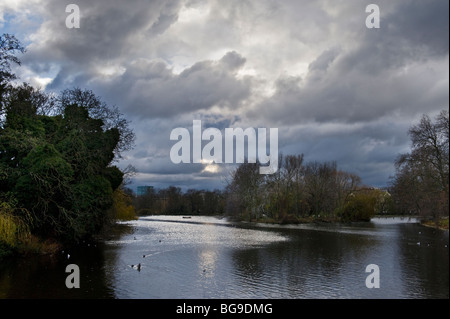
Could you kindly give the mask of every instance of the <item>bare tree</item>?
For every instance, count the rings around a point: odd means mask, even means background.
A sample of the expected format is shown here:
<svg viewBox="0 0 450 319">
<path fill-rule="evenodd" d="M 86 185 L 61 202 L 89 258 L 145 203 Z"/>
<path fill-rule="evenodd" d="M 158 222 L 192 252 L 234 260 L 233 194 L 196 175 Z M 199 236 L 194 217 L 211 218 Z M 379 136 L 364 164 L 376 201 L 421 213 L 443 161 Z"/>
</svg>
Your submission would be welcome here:
<svg viewBox="0 0 450 319">
<path fill-rule="evenodd" d="M 18 53 L 25 53 L 25 48 L 21 44 L 19 40 L 12 35 L 6 34 L 0 35 L 0 116 L 2 116 L 5 111 L 4 108 L 4 98 L 7 93 L 11 87 L 11 81 L 17 78 L 13 72 L 12 74 L 11 65 L 13 64 L 20 65 L 21 63 L 20 59 L 15 55 Z"/>
<path fill-rule="evenodd" d="M 306 165 L 305 182 L 305 186 L 308 192 L 311 211 L 310 213 L 314 215 L 323 214 L 332 214 L 336 206 L 337 200 L 336 184 L 336 180 L 335 178 L 337 170 L 336 162 L 326 162 L 322 163 L 316 162 L 311 162 Z"/>
<path fill-rule="evenodd" d="M 264 175 L 259 174 L 259 163 L 244 163 L 239 165 L 232 175 L 233 177 L 231 183 L 227 186 L 228 200 L 227 207 L 234 210 L 230 213 L 241 215 L 241 217 L 258 218 L 261 211 L 260 206 L 262 204 L 261 191 L 264 180 Z"/>
<path fill-rule="evenodd" d="M 411 127 L 409 131 L 409 135 L 412 143 L 412 152 L 399 155 L 396 161 L 396 167 L 397 171 L 391 189 L 398 207 L 412 213 L 429 216 L 433 216 L 436 220 L 443 215 L 448 215 L 449 177 L 449 115 L 448 111 L 443 111 L 436 117 L 434 123 L 428 115 L 423 115 L 419 123 Z"/>
</svg>

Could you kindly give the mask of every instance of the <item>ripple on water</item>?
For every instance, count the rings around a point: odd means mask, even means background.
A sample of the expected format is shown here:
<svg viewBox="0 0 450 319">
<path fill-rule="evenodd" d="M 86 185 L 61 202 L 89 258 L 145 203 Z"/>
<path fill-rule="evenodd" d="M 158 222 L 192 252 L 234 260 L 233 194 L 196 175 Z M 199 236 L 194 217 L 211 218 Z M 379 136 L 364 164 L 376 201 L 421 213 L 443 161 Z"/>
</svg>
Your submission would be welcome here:
<svg viewBox="0 0 450 319">
<path fill-rule="evenodd" d="M 118 298 L 373 298 L 424 297 L 428 288 L 439 292 L 444 285 L 443 296 L 448 296 L 448 287 L 436 278 L 434 269 L 440 270 L 444 279 L 448 277 L 448 248 L 442 248 L 442 253 L 447 256 L 447 262 L 432 251 L 438 244 L 428 246 L 408 245 L 409 242 L 432 241 L 435 234 L 414 224 L 414 220 L 377 220 L 367 223 L 347 225 L 293 225 L 289 226 L 245 225 L 238 227 L 224 219 L 194 216 L 184 219 L 180 216 L 154 216 L 128 222 L 136 229 L 132 234 L 124 235 L 120 240 L 110 241 L 111 249 L 117 252 L 114 284 Z M 383 289 L 369 291 L 365 286 L 365 267 L 371 263 L 379 264 L 382 274 Z M 416 256 L 426 248 L 427 261 L 431 256 L 443 264 L 440 269 L 435 265 L 432 270 Z M 125 264 L 134 264 L 142 262 L 142 270 L 138 272 Z M 448 237 L 440 245 L 448 244 Z M 417 278 L 414 282 L 407 278 Z"/>
</svg>

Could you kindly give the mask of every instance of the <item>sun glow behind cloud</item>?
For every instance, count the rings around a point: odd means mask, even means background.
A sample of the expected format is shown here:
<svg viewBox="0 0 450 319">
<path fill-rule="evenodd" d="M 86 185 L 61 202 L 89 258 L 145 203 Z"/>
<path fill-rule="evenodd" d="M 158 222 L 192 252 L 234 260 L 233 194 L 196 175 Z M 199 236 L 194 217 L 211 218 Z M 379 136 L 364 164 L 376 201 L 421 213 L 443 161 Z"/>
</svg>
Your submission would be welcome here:
<svg viewBox="0 0 450 319">
<path fill-rule="evenodd" d="M 214 163 L 214 161 L 210 160 L 201 159 L 201 164 L 203 164 L 205 166 L 202 171 L 202 172 L 211 173 L 218 173 L 220 170 L 219 165 Z"/>
</svg>

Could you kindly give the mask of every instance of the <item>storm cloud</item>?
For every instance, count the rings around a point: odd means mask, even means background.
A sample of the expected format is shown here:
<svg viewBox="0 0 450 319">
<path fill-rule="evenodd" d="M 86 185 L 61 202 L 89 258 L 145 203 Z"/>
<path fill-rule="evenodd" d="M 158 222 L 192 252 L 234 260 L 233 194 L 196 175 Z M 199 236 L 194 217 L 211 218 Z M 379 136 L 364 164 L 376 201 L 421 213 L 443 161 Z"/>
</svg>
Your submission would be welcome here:
<svg viewBox="0 0 450 319">
<path fill-rule="evenodd" d="M 91 89 L 109 104 L 118 106 L 122 113 L 131 120 L 136 134 L 136 148 L 127 153 L 120 165 L 134 164 L 139 173 L 135 178 L 134 185 L 176 186 L 206 188 L 221 187 L 229 167 L 221 166 L 210 169 L 204 164 L 178 165 L 171 163 L 169 154 L 172 143 L 169 138 L 172 129 L 178 127 L 190 128 L 194 119 L 202 120 L 205 126 L 223 129 L 227 127 L 275 127 L 279 129 L 279 148 L 283 154 L 305 154 L 305 160 L 336 160 L 340 168 L 360 174 L 364 183 L 384 187 L 393 173 L 395 156 L 409 149 L 408 130 L 424 113 L 432 116 L 449 107 L 449 2 L 440 0 L 421 1 L 417 0 L 377 1 L 380 11 L 380 29 L 368 29 L 365 25 L 367 3 L 355 0 L 284 1 L 266 0 L 190 0 L 76 1 L 81 13 L 80 29 L 68 29 L 65 25 L 65 4 L 55 0 L 5 0 L 0 5 L 0 27 L 6 32 L 14 34 L 26 45 L 27 51 L 21 58 L 23 65 L 16 70 L 21 80 L 54 92 L 73 87 Z"/>
</svg>

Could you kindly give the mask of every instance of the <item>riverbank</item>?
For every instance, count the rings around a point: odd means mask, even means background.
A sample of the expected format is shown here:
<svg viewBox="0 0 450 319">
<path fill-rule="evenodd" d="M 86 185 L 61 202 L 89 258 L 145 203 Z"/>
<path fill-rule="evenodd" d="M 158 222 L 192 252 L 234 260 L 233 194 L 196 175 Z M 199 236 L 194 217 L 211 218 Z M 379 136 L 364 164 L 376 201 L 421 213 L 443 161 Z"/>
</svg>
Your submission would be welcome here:
<svg viewBox="0 0 450 319">
<path fill-rule="evenodd" d="M 4 243 L 0 243 L 0 259 L 15 256 L 40 255 L 51 255 L 55 254 L 60 251 L 64 247 L 61 243 L 53 239 L 42 239 L 35 236 L 31 234 L 26 241 L 19 243 L 13 247 L 8 245 Z"/>
<path fill-rule="evenodd" d="M 264 216 L 259 218 L 251 219 L 250 222 L 258 223 L 277 224 L 283 225 L 286 224 L 299 224 L 320 223 L 333 223 L 342 222 L 342 220 L 335 216 L 311 216 L 305 217 L 289 216 L 279 219 Z"/>
<path fill-rule="evenodd" d="M 447 218 L 440 219 L 437 225 L 436 226 L 436 222 L 432 220 L 425 220 L 421 221 L 421 224 L 427 227 L 437 228 L 443 230 L 449 230 L 449 217 L 445 217 Z"/>
<path fill-rule="evenodd" d="M 353 219 L 343 218 L 334 214 L 331 215 L 321 215 L 303 216 L 287 215 L 283 217 L 277 219 L 272 217 L 264 216 L 264 215 L 258 218 L 250 218 L 252 219 L 244 218 L 234 218 L 236 219 L 230 218 L 230 220 L 238 221 L 242 221 L 246 222 L 255 223 L 277 224 L 284 225 L 312 224 L 335 223 L 340 223 L 363 222 L 370 222 L 371 218 L 380 217 L 400 217 L 396 215 L 389 216 L 383 215 L 378 216 L 378 215 L 369 216 L 366 218 L 355 218 Z M 401 217 L 407 217 L 406 215 Z"/>
<path fill-rule="evenodd" d="M 375 218 L 416 218 L 418 223 L 426 227 L 434 228 L 442 230 L 449 230 L 449 218 L 447 217 L 440 220 L 438 226 L 433 220 L 423 219 L 416 216 L 394 215 L 375 215 L 369 220 L 352 220 L 354 221 L 342 220 L 341 218 L 334 216 L 318 216 L 300 217 L 290 216 L 281 220 L 276 219 L 264 216 L 259 218 L 255 218 L 248 220 L 230 219 L 237 222 L 241 222 L 255 224 L 282 225 L 290 225 L 313 224 L 333 224 L 344 223 L 364 222 L 368 222 Z"/>
<path fill-rule="evenodd" d="M 41 238 L 33 234 L 29 234 L 24 238 L 17 242 L 12 246 L 4 242 L 0 241 L 0 260 L 3 259 L 16 256 L 45 255 L 55 255 L 63 250 L 77 246 L 81 243 L 64 243 L 54 238 Z M 102 242 L 118 236 L 121 234 L 132 232 L 132 229 L 122 224 L 117 223 L 117 221 L 137 220 L 134 217 L 129 219 L 117 219 L 116 221 L 105 224 L 100 232 L 89 237 L 82 241 L 85 243 L 93 243 Z"/>
</svg>

